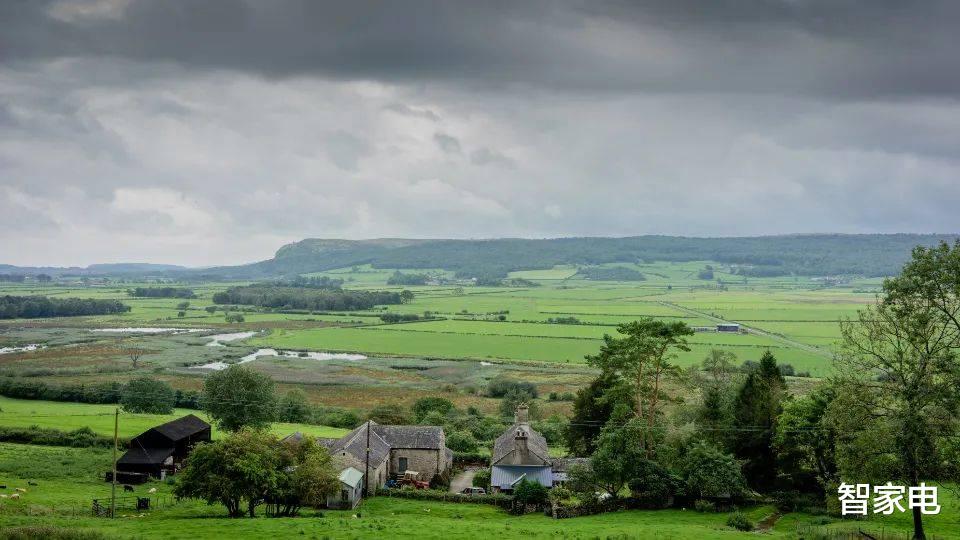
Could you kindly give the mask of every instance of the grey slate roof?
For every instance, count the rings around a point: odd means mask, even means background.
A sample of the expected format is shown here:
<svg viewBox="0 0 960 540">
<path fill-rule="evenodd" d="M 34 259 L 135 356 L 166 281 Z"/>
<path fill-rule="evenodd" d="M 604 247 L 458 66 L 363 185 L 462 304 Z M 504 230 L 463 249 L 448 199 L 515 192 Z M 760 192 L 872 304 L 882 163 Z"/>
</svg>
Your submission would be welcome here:
<svg viewBox="0 0 960 540">
<path fill-rule="evenodd" d="M 569 458 L 554 458 L 551 460 L 552 464 L 552 470 L 555 472 L 569 472 L 570 468 L 576 465 L 589 465 L 590 461 L 588 458 L 567 457 Z"/>
<path fill-rule="evenodd" d="M 515 423 L 495 440 L 491 465 L 550 466 L 549 449 L 546 439 L 538 432 L 534 430 L 526 423 Z M 526 448 L 517 440 L 518 431 L 522 431 L 526 436 Z"/>
<path fill-rule="evenodd" d="M 438 426 L 400 425 L 381 425 L 374 423 L 372 427 L 374 432 L 381 436 L 392 448 L 423 449 L 434 449 L 438 450 L 443 448 L 443 429 Z"/>
<path fill-rule="evenodd" d="M 371 428 L 369 433 L 370 449 L 370 465 L 376 467 L 389 457 L 390 445 L 373 429 L 377 424 L 369 421 L 356 428 L 334 443 L 329 449 L 332 454 L 346 453 L 361 461 L 366 461 L 367 430 L 368 423 Z"/>
</svg>

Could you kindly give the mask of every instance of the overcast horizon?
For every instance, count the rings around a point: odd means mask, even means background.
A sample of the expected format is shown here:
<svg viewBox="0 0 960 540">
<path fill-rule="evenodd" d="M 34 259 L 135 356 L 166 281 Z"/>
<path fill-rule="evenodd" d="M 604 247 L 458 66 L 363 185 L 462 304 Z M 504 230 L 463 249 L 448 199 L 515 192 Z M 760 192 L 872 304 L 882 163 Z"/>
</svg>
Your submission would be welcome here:
<svg viewBox="0 0 960 540">
<path fill-rule="evenodd" d="M 369 2 L 253 1 L 42 0 L 0 4 L 0 265 L 77 266 L 111 262 L 146 262 L 201 266 L 241 264 L 270 258 L 280 245 L 306 238 L 462 238 L 672 235 L 716 237 L 820 233 L 960 233 L 960 2 L 920 2 L 787 0 L 606 2 Z"/>
</svg>

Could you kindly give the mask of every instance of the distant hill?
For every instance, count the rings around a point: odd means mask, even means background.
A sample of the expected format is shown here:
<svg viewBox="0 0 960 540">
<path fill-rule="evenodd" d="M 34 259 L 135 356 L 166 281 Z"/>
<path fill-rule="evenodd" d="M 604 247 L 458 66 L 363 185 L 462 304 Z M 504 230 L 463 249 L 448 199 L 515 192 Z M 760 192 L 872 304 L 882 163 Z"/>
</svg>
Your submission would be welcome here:
<svg viewBox="0 0 960 540">
<path fill-rule="evenodd" d="M 884 235 L 809 234 L 776 236 L 725 238 L 700 238 L 669 236 L 644 236 L 617 238 L 497 239 L 486 240 L 412 239 L 395 238 L 366 240 L 306 239 L 282 246 L 272 259 L 243 265 L 193 269 L 172 265 L 141 263 L 94 264 L 85 268 L 23 267 L 0 265 L 0 274 L 108 276 L 151 276 L 193 280 L 212 279 L 258 279 L 282 277 L 366 264 L 379 268 L 440 268 L 455 272 L 458 277 L 501 278 L 511 271 L 545 269 L 561 264 L 589 266 L 607 263 L 706 260 L 735 265 L 740 274 L 756 277 L 792 275 L 820 276 L 850 274 L 869 276 L 887 276 L 897 273 L 915 246 L 955 241 L 959 235 L 888 234 Z"/>
<path fill-rule="evenodd" d="M 141 263 L 108 263 L 104 264 L 95 264 L 85 267 L 28 267 L 0 264 L 0 274 L 22 274 L 27 275 L 46 274 L 64 276 L 105 276 L 128 275 L 160 275 L 167 272 L 188 270 L 185 266 L 163 264 Z"/>
<path fill-rule="evenodd" d="M 546 239 L 438 240 L 395 239 L 357 240 L 307 239 L 280 247 L 273 259 L 245 265 L 171 272 L 182 277 L 252 279 L 308 273 L 365 264 L 380 268 L 440 268 L 456 272 L 459 277 L 501 277 L 512 271 L 550 268 L 559 264 L 592 265 L 616 262 L 680 261 L 707 260 L 738 265 L 741 273 L 751 276 L 858 274 L 868 276 L 885 276 L 897 273 L 916 245 L 932 245 L 942 241 L 954 242 L 958 235 L 928 235 L 906 234 L 873 235 L 811 234 L 776 236 L 728 238 L 699 238 L 664 236 L 645 236 L 618 238 L 568 238 Z"/>
</svg>

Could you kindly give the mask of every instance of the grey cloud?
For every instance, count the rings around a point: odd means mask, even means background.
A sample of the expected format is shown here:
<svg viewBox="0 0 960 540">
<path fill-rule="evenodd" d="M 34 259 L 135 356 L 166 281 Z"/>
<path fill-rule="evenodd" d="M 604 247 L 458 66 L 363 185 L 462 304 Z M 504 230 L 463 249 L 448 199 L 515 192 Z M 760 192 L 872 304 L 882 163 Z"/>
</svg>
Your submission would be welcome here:
<svg viewBox="0 0 960 540">
<path fill-rule="evenodd" d="M 402 103 L 392 103 L 384 107 L 384 109 L 402 115 L 430 120 L 436 122 L 441 120 L 440 115 L 429 109 L 422 109 L 411 107 Z"/>
<path fill-rule="evenodd" d="M 501 153 L 486 147 L 482 147 L 471 152 L 470 157 L 472 163 L 479 166 L 492 165 L 496 165 L 508 168 L 512 168 L 516 165 L 513 160 Z"/>
<path fill-rule="evenodd" d="M 344 131 L 338 131 L 327 136 L 324 141 L 325 150 L 327 155 L 334 164 L 344 170 L 356 170 L 359 160 L 363 157 L 369 155 L 372 151 L 371 146 L 361 139 Z"/>
<path fill-rule="evenodd" d="M 142 61 L 169 61 L 199 69 L 226 68 L 277 76 L 308 74 L 398 82 L 440 80 L 453 84 L 512 85 L 517 83 L 570 91 L 740 92 L 827 96 L 843 98 L 922 95 L 955 97 L 960 91 L 960 56 L 956 55 L 960 4 L 947 0 L 908 3 L 879 0 L 807 0 L 749 0 L 705 2 L 694 0 L 552 2 L 548 0 L 524 2 L 403 2 L 287 0 L 263 3 L 235 0 L 187 1 L 132 0 L 129 5 L 96 11 L 110 14 L 69 22 L 51 16 L 51 1 L 3 2 L 0 10 L 6 29 L 0 37 L 0 61 L 11 62 L 78 56 L 107 56 Z"/>
<path fill-rule="evenodd" d="M 461 153 L 461 145 L 459 139 L 450 135 L 438 132 L 434 134 L 433 138 L 437 145 L 444 153 L 451 154 L 457 154 Z"/>
</svg>

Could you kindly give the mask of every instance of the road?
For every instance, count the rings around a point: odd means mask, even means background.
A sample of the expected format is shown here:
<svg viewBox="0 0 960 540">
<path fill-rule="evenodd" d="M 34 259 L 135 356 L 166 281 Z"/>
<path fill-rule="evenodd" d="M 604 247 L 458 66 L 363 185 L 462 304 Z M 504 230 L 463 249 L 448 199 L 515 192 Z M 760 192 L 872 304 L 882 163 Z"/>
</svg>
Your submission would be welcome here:
<svg viewBox="0 0 960 540">
<path fill-rule="evenodd" d="M 479 469 L 473 468 L 468 468 L 458 473 L 451 479 L 450 486 L 450 493 L 458 493 L 468 487 L 472 487 L 473 479 Z"/>
<path fill-rule="evenodd" d="M 828 359 L 833 359 L 833 353 L 818 347 L 796 341 L 778 334 L 775 334 L 734 321 L 729 321 L 713 315 L 670 302 L 660 301 L 660 304 L 686 313 L 713 321 L 717 323 L 733 323 L 740 324 L 742 329 L 751 334 L 762 336 Z"/>
</svg>

